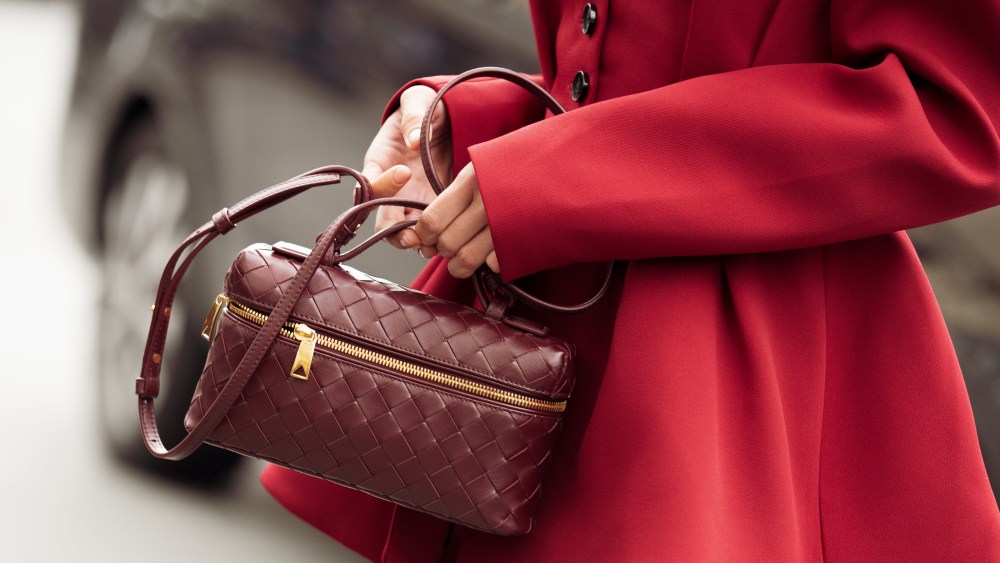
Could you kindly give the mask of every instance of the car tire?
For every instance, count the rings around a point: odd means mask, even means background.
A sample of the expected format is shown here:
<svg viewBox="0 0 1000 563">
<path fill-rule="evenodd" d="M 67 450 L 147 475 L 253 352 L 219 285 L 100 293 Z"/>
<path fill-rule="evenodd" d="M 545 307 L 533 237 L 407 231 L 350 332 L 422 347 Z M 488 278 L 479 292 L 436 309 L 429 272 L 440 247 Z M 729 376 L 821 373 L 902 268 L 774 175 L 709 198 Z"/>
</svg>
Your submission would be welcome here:
<svg viewBox="0 0 1000 563">
<path fill-rule="evenodd" d="M 212 484 L 227 479 L 240 457 L 218 448 L 203 447 L 181 462 L 156 459 L 145 450 L 138 427 L 134 380 L 138 373 L 150 320 L 149 316 L 162 268 L 173 249 L 191 229 L 186 208 L 191 195 L 187 174 L 168 153 L 161 129 L 149 112 L 130 117 L 113 138 L 108 149 L 97 216 L 101 281 L 98 321 L 99 338 L 98 367 L 99 426 L 110 453 L 121 462 L 175 480 L 198 484 Z M 156 402 L 158 426 L 166 444 L 174 444 L 184 436 L 183 421 L 208 348 L 199 336 L 200 320 L 183 286 L 171 310 L 171 325 L 165 350 L 160 394 Z"/>
</svg>

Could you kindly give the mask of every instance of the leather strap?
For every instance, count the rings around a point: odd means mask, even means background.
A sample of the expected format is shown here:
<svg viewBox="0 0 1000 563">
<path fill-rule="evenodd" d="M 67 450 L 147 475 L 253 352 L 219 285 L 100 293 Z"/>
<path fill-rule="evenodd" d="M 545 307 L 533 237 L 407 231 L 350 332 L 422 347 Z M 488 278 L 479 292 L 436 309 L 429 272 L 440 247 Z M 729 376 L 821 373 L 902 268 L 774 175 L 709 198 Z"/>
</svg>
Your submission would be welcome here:
<svg viewBox="0 0 1000 563">
<path fill-rule="evenodd" d="M 338 183 L 344 174 L 354 177 L 359 185 L 355 192 L 355 202 L 364 204 L 371 200 L 372 190 L 368 180 L 352 169 L 340 166 L 328 166 L 311 171 L 261 191 L 241 201 L 224 212 L 217 213 L 212 220 L 196 230 L 180 245 L 167 262 L 159 284 L 139 377 L 136 381 L 140 425 L 144 442 L 154 456 L 166 459 L 182 459 L 193 453 L 216 427 L 229 410 L 277 336 L 310 277 L 317 268 L 327 249 L 335 244 L 340 247 L 354 236 L 355 226 L 366 218 L 370 209 L 353 207 L 344 213 L 322 233 L 316 247 L 305 260 L 301 269 L 242 359 L 233 376 L 188 435 L 172 448 L 167 449 L 160 438 L 155 417 L 154 401 L 159 391 L 159 375 L 170 316 L 170 310 L 180 282 L 196 255 L 213 239 L 245 219 L 313 187 Z M 419 202 L 403 200 L 408 206 Z"/>
<path fill-rule="evenodd" d="M 420 131 L 420 154 L 426 176 L 436 194 L 440 195 L 446 189 L 435 168 L 430 148 L 432 118 L 437 107 L 447 92 L 462 82 L 475 78 L 485 77 L 503 79 L 521 87 L 541 101 L 553 114 L 558 115 L 566 111 L 551 94 L 525 75 L 498 67 L 484 67 L 467 71 L 455 77 L 440 89 L 425 113 Z M 609 289 L 613 272 L 613 262 L 608 262 L 604 280 L 601 287 L 593 297 L 577 305 L 561 305 L 545 301 L 528 293 L 511 283 L 504 283 L 497 274 L 484 265 L 478 269 L 474 279 L 477 295 L 489 313 L 491 303 L 499 300 L 499 316 L 515 301 L 521 301 L 536 309 L 562 314 L 576 314 L 584 312 L 594 306 Z M 495 318 L 496 312 L 487 315 Z"/>
<path fill-rule="evenodd" d="M 445 94 L 460 83 L 476 78 L 496 78 L 506 80 L 520 87 L 540 100 L 553 114 L 558 115 L 566 112 L 559 102 L 547 91 L 525 75 L 499 67 L 482 67 L 467 71 L 456 76 L 441 88 L 429 106 L 424 116 L 420 131 L 420 144 L 419 149 L 424 170 L 431 186 L 438 195 L 446 189 L 435 168 L 430 149 L 430 142 L 432 123 L 432 118 L 437 107 L 441 102 Z"/>
<path fill-rule="evenodd" d="M 411 227 L 417 223 L 417 219 L 408 219 L 394 224 L 379 231 L 347 252 L 342 254 L 338 251 L 332 260 L 335 263 L 343 262 L 354 258 L 378 242 L 387 237 L 395 234 L 407 228 Z M 416 209 L 424 209 L 427 204 L 412 199 L 419 205 L 407 206 Z"/>
</svg>

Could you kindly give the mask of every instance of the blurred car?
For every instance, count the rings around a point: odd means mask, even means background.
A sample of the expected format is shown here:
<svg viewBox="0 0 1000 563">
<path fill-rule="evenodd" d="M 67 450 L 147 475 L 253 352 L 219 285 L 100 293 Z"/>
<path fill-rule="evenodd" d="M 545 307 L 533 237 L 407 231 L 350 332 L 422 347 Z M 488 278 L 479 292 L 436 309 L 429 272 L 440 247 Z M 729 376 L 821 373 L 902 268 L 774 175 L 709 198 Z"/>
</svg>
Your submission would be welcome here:
<svg viewBox="0 0 1000 563">
<path fill-rule="evenodd" d="M 185 236 L 218 209 L 274 183 L 323 164 L 343 164 L 360 169 L 365 149 L 377 130 L 384 104 L 398 87 L 413 77 L 460 72 L 476 66 L 498 65 L 533 73 L 537 69 L 526 3 L 434 0 L 84 0 L 80 4 L 79 52 L 64 145 L 63 200 L 74 228 L 102 266 L 103 282 L 96 329 L 100 334 L 98 377 L 100 425 L 111 451 L 120 459 L 162 473 L 197 481 L 216 481 L 235 464 L 235 455 L 206 447 L 184 462 L 162 462 L 146 453 L 139 437 L 133 388 L 149 323 L 149 310 L 165 259 Z M 183 436 L 182 421 L 208 348 L 198 335 L 201 320 L 219 289 L 226 266 L 239 249 L 253 242 L 287 240 L 308 244 L 349 203 L 352 184 L 321 188 L 250 221 L 208 248 L 186 281 L 174 306 L 158 409 L 161 427 L 168 444 Z M 408 283 L 422 262 L 414 253 L 404 253 L 382 244 L 355 261 L 361 269 Z"/>
<path fill-rule="evenodd" d="M 476 66 L 498 65 L 528 72 L 537 71 L 526 1 L 496 0 L 83 0 L 79 54 L 65 145 L 64 202 L 78 233 L 97 256 L 105 278 L 96 330 L 100 330 L 99 374 L 101 425 L 112 452 L 129 462 L 187 478 L 213 480 L 224 476 L 235 458 L 220 450 L 205 448 L 184 463 L 160 462 L 147 454 L 139 441 L 132 382 L 137 374 L 151 303 L 162 265 L 177 243 L 214 211 L 268 185 L 325 163 L 359 166 L 387 98 L 411 77 L 459 72 Z M 988 469 L 1000 475 L 1000 208 L 911 232 L 945 313 L 966 376 Z M 225 266 L 240 248 L 254 241 L 290 240 L 307 244 L 349 201 L 350 185 L 317 190 L 252 220 L 210 246 L 188 278 L 175 307 L 158 411 L 166 440 L 176 440 L 206 349 L 198 337 L 201 320 L 220 285 Z M 409 282 L 422 260 L 383 245 L 356 260 L 361 269 L 399 281 Z"/>
</svg>

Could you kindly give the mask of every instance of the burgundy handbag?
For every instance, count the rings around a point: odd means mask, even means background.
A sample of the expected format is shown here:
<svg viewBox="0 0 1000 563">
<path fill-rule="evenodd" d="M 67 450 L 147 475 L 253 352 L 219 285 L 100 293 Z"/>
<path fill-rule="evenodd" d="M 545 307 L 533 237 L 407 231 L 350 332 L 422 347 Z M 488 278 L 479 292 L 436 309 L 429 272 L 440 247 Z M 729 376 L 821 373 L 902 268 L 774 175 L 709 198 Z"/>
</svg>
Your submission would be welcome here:
<svg viewBox="0 0 1000 563">
<path fill-rule="evenodd" d="M 142 437 L 153 456 L 182 460 L 204 442 L 344 485 L 434 516 L 490 533 L 512 535 L 528 533 L 573 384 L 573 349 L 568 343 L 547 334 L 547 329 L 506 314 L 516 300 L 563 313 L 581 312 L 594 304 L 609 286 L 611 264 L 599 294 L 581 305 L 567 307 L 546 303 L 501 280 L 484 266 L 473 276 L 483 312 L 366 275 L 343 264 L 381 239 L 415 224 L 416 220 L 403 221 L 378 233 L 348 252 L 341 251 L 372 210 L 382 204 L 423 209 L 423 202 L 395 198 L 372 200 L 371 186 L 360 173 L 345 167 L 327 166 L 279 183 L 219 212 L 187 238 L 168 261 L 158 289 L 140 377 L 136 381 Z M 188 435 L 169 451 L 160 440 L 153 411 L 171 305 L 180 280 L 199 251 L 242 220 L 310 188 L 339 182 L 343 174 L 358 180 L 354 204 L 321 233 L 312 251 L 286 243 L 255 244 L 238 253 L 202 330 L 212 344 L 185 421 Z M 528 79 L 501 69 L 480 69 L 460 75 L 440 92 L 434 105 L 451 86 L 474 76 L 502 77 L 540 96 L 554 112 L 562 111 L 556 102 Z M 442 189 L 423 142 L 424 165 L 438 194 Z M 432 105 L 422 131 L 427 135 Z"/>
</svg>

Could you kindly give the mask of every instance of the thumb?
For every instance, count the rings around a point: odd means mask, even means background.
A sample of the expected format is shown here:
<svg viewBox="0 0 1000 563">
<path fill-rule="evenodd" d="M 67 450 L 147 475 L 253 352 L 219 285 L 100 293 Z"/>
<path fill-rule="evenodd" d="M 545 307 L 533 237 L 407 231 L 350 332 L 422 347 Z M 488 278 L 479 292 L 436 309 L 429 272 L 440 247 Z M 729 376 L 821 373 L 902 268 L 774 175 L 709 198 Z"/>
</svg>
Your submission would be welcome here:
<svg viewBox="0 0 1000 563">
<path fill-rule="evenodd" d="M 390 168 L 373 179 L 370 180 L 374 197 L 379 198 L 392 197 L 409 181 L 412 176 L 410 168 L 404 165 L 395 165 Z M 369 177 L 367 173 L 365 177 Z"/>
<path fill-rule="evenodd" d="M 414 150 L 419 147 L 422 121 L 428 108 L 436 95 L 433 89 L 426 86 L 418 85 L 407 89 L 400 97 L 400 110 L 401 114 L 400 131 L 405 144 L 409 149 Z M 434 121 L 439 121 L 444 109 L 439 105 L 434 115 Z"/>
</svg>

